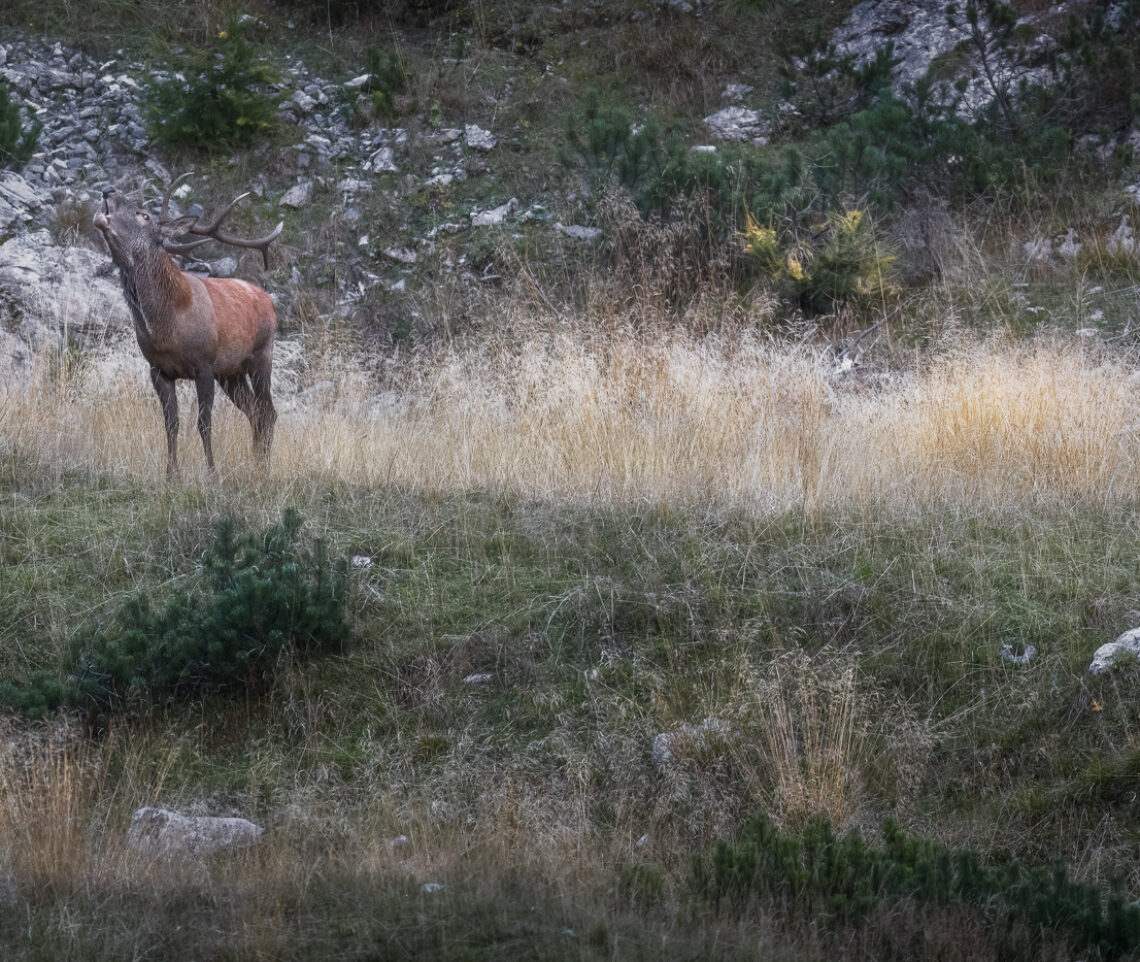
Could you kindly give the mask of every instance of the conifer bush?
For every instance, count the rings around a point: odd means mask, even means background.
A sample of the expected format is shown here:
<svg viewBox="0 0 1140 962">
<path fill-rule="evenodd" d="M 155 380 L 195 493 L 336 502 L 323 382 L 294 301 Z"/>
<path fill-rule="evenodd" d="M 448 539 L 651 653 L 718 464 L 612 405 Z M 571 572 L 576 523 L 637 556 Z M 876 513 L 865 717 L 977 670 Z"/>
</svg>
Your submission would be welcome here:
<svg viewBox="0 0 1140 962">
<path fill-rule="evenodd" d="M 785 299 L 812 313 L 820 313 L 846 306 L 857 308 L 866 304 L 881 303 L 890 295 L 889 275 L 894 258 L 879 248 L 865 211 L 852 209 L 827 215 L 824 225 L 811 231 L 788 230 L 782 238 L 774 228 L 762 225 L 749 217 L 743 236 L 744 245 L 759 271 Z"/>
<path fill-rule="evenodd" d="M 650 205 L 663 170 L 665 157 L 657 121 L 651 116 L 641 126 L 635 126 L 630 115 L 620 108 L 604 108 L 597 91 L 590 91 L 585 97 L 581 108 L 568 116 L 565 134 L 566 140 L 558 158 L 563 165 L 583 168 L 591 192 L 597 195 L 615 183 L 628 190 L 643 211 Z"/>
<path fill-rule="evenodd" d="M 347 566 L 343 559 L 333 562 L 323 541 L 301 544 L 301 514 L 289 508 L 280 522 L 259 534 L 240 532 L 232 519 L 221 519 L 203 559 L 204 577 L 194 587 L 176 592 L 159 606 L 143 591 L 128 601 L 114 619 L 79 638 L 63 673 L 36 672 L 22 685 L 0 682 L 0 706 L 39 718 L 63 707 L 77 708 L 96 719 L 127 710 L 143 710 L 162 703 L 226 691 L 256 693 L 265 690 L 282 655 L 310 658 L 340 650 L 350 633 L 347 617 Z"/>
<path fill-rule="evenodd" d="M 719 842 L 710 860 L 695 860 L 695 887 L 705 897 L 742 908 L 754 897 L 774 899 L 788 913 L 830 927 L 862 924 L 876 908 L 889 908 L 905 901 L 918 907 L 915 923 L 921 927 L 926 911 L 951 906 L 983 922 L 1000 958 L 1038 958 L 1045 938 L 1066 941 L 1075 952 L 1114 962 L 1140 950 L 1140 905 L 1128 901 L 1118 883 L 1108 890 L 1072 879 L 1065 864 L 1027 868 L 1014 861 L 997 864 L 968 849 L 953 850 L 930 840 L 908 837 L 893 820 L 885 823 L 882 848 L 871 847 L 856 830 L 837 836 L 827 820 L 811 821 L 798 836 L 784 833 L 763 815 L 749 822 L 736 842 Z"/>
<path fill-rule="evenodd" d="M 0 167 L 22 167 L 31 157 L 34 152 L 42 125 L 37 119 L 25 126 L 20 105 L 12 101 L 10 89 L 7 84 L 0 80 Z"/>
<path fill-rule="evenodd" d="M 276 110 L 284 95 L 272 89 L 279 78 L 277 69 L 259 56 L 257 50 L 247 37 L 252 21 L 236 20 L 219 33 L 213 46 L 192 53 L 183 68 L 168 79 L 153 82 L 144 94 L 144 108 L 153 139 L 169 146 L 205 153 L 248 147 L 271 132 L 276 122 Z"/>
</svg>

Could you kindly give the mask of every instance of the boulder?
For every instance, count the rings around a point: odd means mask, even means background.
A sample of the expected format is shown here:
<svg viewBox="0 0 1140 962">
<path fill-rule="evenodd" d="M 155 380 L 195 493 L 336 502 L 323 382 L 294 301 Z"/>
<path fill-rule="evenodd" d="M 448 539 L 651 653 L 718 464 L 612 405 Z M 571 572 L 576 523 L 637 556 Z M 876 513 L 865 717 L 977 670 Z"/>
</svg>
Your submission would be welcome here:
<svg viewBox="0 0 1140 962">
<path fill-rule="evenodd" d="M 496 145 L 497 141 L 492 133 L 476 125 L 466 125 L 464 132 L 466 143 L 469 148 L 484 151 L 491 151 Z"/>
<path fill-rule="evenodd" d="M 1094 675 L 1099 675 L 1112 667 L 1118 658 L 1125 654 L 1134 657 L 1140 657 L 1140 627 L 1121 634 L 1117 639 L 1098 648 L 1095 653 L 1089 667 L 1089 672 Z"/>
<path fill-rule="evenodd" d="M 308 206 L 312 199 L 314 184 L 312 180 L 307 180 L 293 186 L 280 198 L 279 205 L 298 209 Z"/>
<path fill-rule="evenodd" d="M 579 225 L 565 225 L 560 222 L 556 222 L 554 226 L 556 230 L 574 239 L 591 243 L 599 241 L 603 235 L 603 231 L 598 228 Z"/>
<path fill-rule="evenodd" d="M 953 49 L 967 37 L 962 27 L 951 27 L 947 18 L 945 0 L 865 0 L 854 7 L 832 37 L 842 53 L 854 55 L 859 63 L 873 59 L 889 40 L 894 43 L 894 57 L 900 61 L 893 76 L 898 84 L 913 83 L 924 76 L 935 58 Z"/>
<path fill-rule="evenodd" d="M 102 341 L 109 333 L 131 330 L 131 321 L 120 283 L 110 267 L 110 257 L 87 248 L 58 246 L 46 230 L 18 235 L 0 244 L 0 328 L 6 327 L 31 347 L 57 343 L 63 338 L 85 338 Z"/>
<path fill-rule="evenodd" d="M 245 819 L 232 817 L 186 816 L 160 808 L 145 807 L 134 811 L 127 835 L 127 845 L 141 853 L 151 855 L 203 855 L 220 849 L 247 846 L 258 841 L 264 833 L 263 828 Z"/>
<path fill-rule="evenodd" d="M 758 110 L 732 105 L 706 117 L 703 122 L 715 136 L 723 140 L 738 141 L 751 141 L 758 144 L 766 144 L 769 131 L 762 114 Z"/>
</svg>

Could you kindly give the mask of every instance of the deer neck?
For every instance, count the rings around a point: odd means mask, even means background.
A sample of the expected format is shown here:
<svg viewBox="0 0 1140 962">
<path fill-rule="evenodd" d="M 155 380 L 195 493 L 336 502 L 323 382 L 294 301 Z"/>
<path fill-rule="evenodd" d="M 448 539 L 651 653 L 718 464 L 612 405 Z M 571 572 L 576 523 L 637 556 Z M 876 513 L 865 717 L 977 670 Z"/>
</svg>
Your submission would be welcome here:
<svg viewBox="0 0 1140 962">
<path fill-rule="evenodd" d="M 192 294 L 188 279 L 166 251 L 160 249 L 135 258 L 134 270 L 122 273 L 124 290 L 137 329 L 152 340 L 160 340 L 174 330 L 178 316 L 191 304 Z"/>
</svg>

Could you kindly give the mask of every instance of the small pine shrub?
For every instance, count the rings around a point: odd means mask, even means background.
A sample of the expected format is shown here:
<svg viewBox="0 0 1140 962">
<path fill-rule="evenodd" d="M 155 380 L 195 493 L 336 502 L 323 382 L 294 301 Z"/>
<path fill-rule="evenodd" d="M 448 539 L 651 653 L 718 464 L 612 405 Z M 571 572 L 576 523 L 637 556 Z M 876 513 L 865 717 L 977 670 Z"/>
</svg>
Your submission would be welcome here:
<svg viewBox="0 0 1140 962">
<path fill-rule="evenodd" d="M 794 108 L 783 116 L 796 133 L 828 127 L 867 107 L 889 83 L 891 71 L 899 62 L 894 56 L 893 44 L 888 42 L 872 59 L 861 65 L 857 63 L 854 54 L 840 54 L 835 43 L 825 38 L 821 26 L 810 30 L 792 30 L 781 48 L 782 95 Z"/>
<path fill-rule="evenodd" d="M 815 225 L 814 229 L 790 231 L 781 238 L 774 228 L 760 225 L 750 215 L 742 236 L 745 249 L 759 271 L 786 300 L 810 313 L 830 312 L 842 307 L 858 308 L 884 301 L 890 294 L 889 275 L 894 258 L 880 250 L 864 210 L 854 209 L 828 214 L 822 225 Z"/>
<path fill-rule="evenodd" d="M 30 125 L 25 126 L 20 105 L 12 101 L 11 92 L 6 83 L 0 81 L 0 167 L 19 168 L 28 162 L 35 150 L 42 124 L 37 120 L 33 120 Z"/>
<path fill-rule="evenodd" d="M 220 521 L 204 558 L 205 582 L 192 590 L 179 591 L 158 607 L 142 592 L 131 599 L 111 622 L 79 639 L 63 682 L 58 674 L 36 673 L 22 685 L 0 682 L 0 705 L 32 717 L 42 717 L 62 707 L 78 708 L 94 719 L 129 710 L 141 711 L 164 702 L 224 691 L 260 692 L 265 689 L 282 655 L 310 658 L 340 650 L 347 638 L 347 564 L 330 560 L 325 544 L 317 539 L 307 546 L 300 545 L 301 515 L 290 508 L 280 522 L 259 535 L 239 532 L 231 518 Z"/>
<path fill-rule="evenodd" d="M 404 62 L 397 52 L 369 45 L 365 52 L 365 75 L 367 79 L 362 86 L 354 89 L 342 87 L 339 98 L 342 103 L 342 113 L 356 126 L 364 126 L 380 118 L 392 124 L 397 114 L 397 97 L 408 90 L 408 78 Z"/>
<path fill-rule="evenodd" d="M 560 162 L 569 167 L 578 167 L 584 171 L 591 192 L 597 196 L 615 184 L 627 189 L 643 211 L 649 207 L 664 166 L 665 156 L 660 140 L 660 128 L 655 118 L 649 117 L 641 127 L 635 127 L 630 116 L 620 108 L 604 109 L 597 91 L 591 91 L 586 97 L 580 110 L 571 113 L 567 119 L 565 144 L 559 155 Z"/>
<path fill-rule="evenodd" d="M 877 908 L 889 909 L 905 901 L 917 907 L 916 925 L 923 925 L 924 911 L 952 906 L 983 922 L 1001 958 L 1039 958 L 1043 940 L 1052 937 L 1066 941 L 1075 952 L 1114 962 L 1140 950 L 1140 906 L 1127 900 L 1118 882 L 1108 890 L 1071 879 L 1065 864 L 1026 868 L 1015 862 L 993 865 L 971 850 L 952 850 L 929 840 L 907 837 L 893 820 L 885 823 L 882 849 L 870 847 L 856 830 L 838 837 L 825 819 L 808 823 L 800 835 L 785 834 L 763 815 L 747 824 L 736 843 L 719 842 L 710 860 L 695 859 L 694 883 L 701 896 L 742 909 L 752 897 L 772 898 L 787 913 L 827 928 L 861 924 Z"/>
<path fill-rule="evenodd" d="M 194 53 L 184 68 L 169 79 L 155 82 L 144 92 L 144 109 L 152 135 L 157 142 L 173 147 L 205 153 L 248 147 L 271 132 L 276 124 L 276 110 L 283 96 L 270 88 L 279 80 L 277 70 L 259 57 L 256 49 L 246 36 L 251 22 L 238 20 L 220 32 L 213 47 Z"/>
</svg>

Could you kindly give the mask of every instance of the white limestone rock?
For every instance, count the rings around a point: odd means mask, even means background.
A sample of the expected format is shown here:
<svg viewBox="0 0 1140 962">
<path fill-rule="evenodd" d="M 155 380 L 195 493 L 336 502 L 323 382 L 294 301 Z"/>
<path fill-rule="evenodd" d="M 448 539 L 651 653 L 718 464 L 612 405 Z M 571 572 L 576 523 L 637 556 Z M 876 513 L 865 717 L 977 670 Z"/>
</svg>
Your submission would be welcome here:
<svg viewBox="0 0 1140 962">
<path fill-rule="evenodd" d="M 264 833 L 263 828 L 243 818 L 199 816 L 187 816 L 160 808 L 144 806 L 133 813 L 127 836 L 128 846 L 145 855 L 202 855 L 225 848 L 244 847 L 258 842 Z"/>
<path fill-rule="evenodd" d="M 1140 627 L 1121 634 L 1117 639 L 1098 648 L 1095 653 L 1089 667 L 1089 672 L 1094 675 L 1102 674 L 1114 665 L 1117 659 L 1123 655 L 1129 655 L 1133 657 L 1140 657 Z"/>
</svg>

